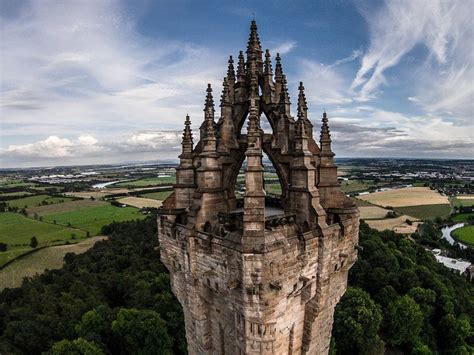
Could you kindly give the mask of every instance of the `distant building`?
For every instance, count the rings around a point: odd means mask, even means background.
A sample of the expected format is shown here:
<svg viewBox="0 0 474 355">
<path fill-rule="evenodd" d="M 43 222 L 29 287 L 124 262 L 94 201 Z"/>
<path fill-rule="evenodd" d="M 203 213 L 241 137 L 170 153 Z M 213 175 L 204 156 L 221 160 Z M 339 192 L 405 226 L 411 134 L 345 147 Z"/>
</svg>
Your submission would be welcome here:
<svg viewBox="0 0 474 355">
<path fill-rule="evenodd" d="M 453 271 L 454 273 L 462 275 L 471 272 L 471 279 L 472 277 L 472 266 L 470 262 L 452 258 L 444 256 L 441 255 L 441 250 L 439 249 L 433 249 L 432 252 L 434 255 L 437 261 Z"/>
</svg>

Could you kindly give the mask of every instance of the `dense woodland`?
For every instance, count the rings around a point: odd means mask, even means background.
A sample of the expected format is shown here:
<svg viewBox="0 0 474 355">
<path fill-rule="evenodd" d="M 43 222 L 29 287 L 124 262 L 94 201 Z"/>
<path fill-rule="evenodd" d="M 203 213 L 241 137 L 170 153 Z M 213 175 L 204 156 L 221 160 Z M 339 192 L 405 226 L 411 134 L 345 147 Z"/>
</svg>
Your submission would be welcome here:
<svg viewBox="0 0 474 355">
<path fill-rule="evenodd" d="M 54 354 L 184 354 L 186 346 L 182 311 L 180 305 L 170 291 L 169 276 L 158 257 L 155 219 L 151 217 L 143 221 L 115 223 L 102 230 L 110 236 L 109 240 L 99 242 L 86 253 L 79 255 L 67 254 L 63 269 L 50 271 L 38 277 L 25 281 L 21 288 L 4 290 L 0 295 L 0 354 L 14 353 L 37 354 L 43 352 Z M 454 275 L 435 262 L 434 258 L 415 242 L 391 232 L 378 232 L 361 223 L 360 245 L 364 248 L 350 274 L 350 287 L 336 309 L 332 347 L 332 354 L 380 354 L 384 349 L 397 349 L 409 354 L 474 354 L 474 286 L 461 277 Z"/>
</svg>

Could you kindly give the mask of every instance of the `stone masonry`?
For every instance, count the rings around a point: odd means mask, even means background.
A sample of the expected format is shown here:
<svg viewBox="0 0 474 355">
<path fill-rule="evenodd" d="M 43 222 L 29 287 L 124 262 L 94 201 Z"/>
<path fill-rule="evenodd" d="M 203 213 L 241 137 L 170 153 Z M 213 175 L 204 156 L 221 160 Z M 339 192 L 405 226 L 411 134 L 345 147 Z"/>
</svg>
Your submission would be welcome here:
<svg viewBox="0 0 474 355">
<path fill-rule="evenodd" d="M 323 114 L 319 143 L 313 137 L 313 125 L 309 118 L 303 83 L 299 85 L 296 120 L 291 114 L 289 94 L 280 56 L 276 54 L 274 72 L 268 49 L 263 53 L 258 35 L 256 22 L 252 20 L 246 53 L 240 52 L 235 72 L 233 56 L 229 58 L 220 104 L 220 116 L 216 121 L 212 89 L 208 84 L 199 142 L 194 146 L 190 118 L 186 116 L 180 159 L 174 191 L 164 202 L 158 217 L 158 233 L 162 261 L 170 271 L 172 289 L 183 307 L 189 354 L 328 354 L 334 309 L 346 289 L 348 272 L 356 260 L 360 213 L 352 202 L 339 188 L 327 114 Z M 280 214 L 266 215 L 265 206 L 271 202 L 264 189 L 263 152 L 269 157 L 275 168 L 282 187 L 281 199 L 271 199 L 282 209 Z M 239 171 L 245 159 L 247 163 L 245 173 L 245 193 L 243 201 L 236 198 L 234 191 Z M 259 120 L 262 115 L 268 118 L 273 134 L 264 133 Z"/>
</svg>

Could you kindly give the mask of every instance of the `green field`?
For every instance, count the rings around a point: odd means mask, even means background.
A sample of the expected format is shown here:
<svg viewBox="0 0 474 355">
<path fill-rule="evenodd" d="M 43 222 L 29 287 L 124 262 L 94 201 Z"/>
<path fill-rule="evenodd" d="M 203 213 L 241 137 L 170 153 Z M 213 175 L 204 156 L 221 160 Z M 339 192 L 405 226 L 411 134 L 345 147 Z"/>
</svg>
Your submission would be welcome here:
<svg viewBox="0 0 474 355">
<path fill-rule="evenodd" d="M 26 182 L 20 179 L 0 179 L 0 188 L 4 188 L 21 187 L 29 187 L 34 186 L 34 183 L 28 182 Z"/>
<path fill-rule="evenodd" d="M 14 197 L 18 196 L 31 195 L 31 193 L 26 191 L 19 191 L 17 192 L 12 192 L 0 193 L 0 197 Z"/>
<path fill-rule="evenodd" d="M 24 277 L 31 277 L 37 274 L 43 273 L 47 269 L 55 269 L 63 266 L 65 254 L 70 253 L 80 254 L 86 251 L 98 241 L 102 240 L 106 237 L 100 236 L 85 239 L 75 244 L 48 247 L 46 248 L 40 249 L 15 261 L 0 271 L 0 290 L 7 287 L 11 288 L 20 286 Z"/>
<path fill-rule="evenodd" d="M 341 187 L 342 191 L 346 193 L 360 191 L 368 190 L 369 188 L 378 186 L 373 181 L 369 180 L 351 180 L 347 181 L 343 180 L 345 181 L 341 181 Z"/>
<path fill-rule="evenodd" d="M 173 184 L 177 181 L 175 176 L 171 176 L 167 177 L 163 177 L 145 178 L 137 180 L 120 182 L 106 187 L 111 188 L 115 188 L 119 187 L 132 188 L 149 187 L 156 186 L 162 184 Z"/>
<path fill-rule="evenodd" d="M 454 238 L 465 244 L 471 245 L 474 246 L 474 225 L 468 225 L 454 230 L 451 234 Z"/>
<path fill-rule="evenodd" d="M 403 214 L 411 216 L 417 218 L 425 220 L 429 219 L 433 219 L 437 217 L 448 217 L 451 211 L 451 206 L 448 204 L 434 204 L 432 205 L 420 205 L 414 206 L 398 207 L 394 208 L 394 210 Z"/>
<path fill-rule="evenodd" d="M 356 206 L 360 207 L 365 206 L 374 206 L 374 205 L 366 201 L 356 198 L 352 198 L 352 199 L 356 205 Z"/>
<path fill-rule="evenodd" d="M 474 204 L 474 199 L 461 199 L 457 198 L 453 197 L 455 198 L 451 198 L 451 203 L 456 206 L 465 206 L 463 207 L 473 206 Z"/>
<path fill-rule="evenodd" d="M 139 195 L 139 197 L 154 199 L 162 201 L 163 200 L 167 198 L 173 191 L 159 191 L 161 192 L 157 192 L 147 193 Z"/>
<path fill-rule="evenodd" d="M 0 242 L 8 244 L 8 250 L 5 252 L 0 252 L 0 266 L 26 252 L 31 251 L 30 242 L 33 235 L 38 239 L 38 248 L 47 245 L 63 244 L 67 240 L 71 240 L 74 234 L 76 239 L 86 238 L 86 232 L 84 231 L 34 220 L 17 213 L 5 212 L 0 214 Z"/>
<path fill-rule="evenodd" d="M 265 190 L 267 193 L 278 194 L 276 195 L 281 195 L 282 191 L 281 186 L 279 183 L 272 183 L 268 184 L 265 184 Z"/>
<path fill-rule="evenodd" d="M 453 217 L 453 221 L 456 222 L 464 222 L 468 221 L 470 217 L 473 218 L 474 218 L 474 214 L 472 213 L 464 213 L 462 214 L 458 214 L 454 216 Z"/>
<path fill-rule="evenodd" d="M 17 199 L 6 201 L 10 207 L 24 208 L 26 206 L 29 208 L 39 206 L 43 204 L 54 204 L 63 202 L 71 200 L 71 198 L 65 197 L 55 197 L 44 194 L 38 195 Z"/>
<path fill-rule="evenodd" d="M 141 214 L 137 208 L 129 207 L 116 207 L 109 204 L 94 207 L 84 208 L 75 211 L 59 212 L 44 215 L 42 220 L 52 222 L 56 220 L 57 224 L 66 225 L 70 224 L 72 227 L 81 229 L 85 231 L 89 231 L 92 235 L 96 235 L 100 233 L 102 226 L 109 224 L 114 221 L 119 222 L 127 220 L 141 219 L 145 217 L 145 216 Z"/>
</svg>

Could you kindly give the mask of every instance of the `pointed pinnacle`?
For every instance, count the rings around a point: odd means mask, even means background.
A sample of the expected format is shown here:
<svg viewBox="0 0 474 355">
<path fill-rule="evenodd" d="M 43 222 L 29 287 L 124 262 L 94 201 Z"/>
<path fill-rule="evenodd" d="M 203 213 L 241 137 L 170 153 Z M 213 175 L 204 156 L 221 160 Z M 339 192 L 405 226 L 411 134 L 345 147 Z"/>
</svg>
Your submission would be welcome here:
<svg viewBox="0 0 474 355">
<path fill-rule="evenodd" d="M 191 123 L 189 115 L 187 113 L 185 121 L 185 126 L 183 132 L 183 142 L 190 142 L 192 143 L 193 138 L 192 136 Z"/>
<path fill-rule="evenodd" d="M 328 120 L 326 112 L 323 113 L 323 114 L 321 130 L 321 141 L 330 142 L 331 140 L 330 130 L 329 127 Z"/>
<path fill-rule="evenodd" d="M 235 73 L 233 63 L 234 63 L 232 55 L 231 54 L 228 61 L 228 65 L 227 76 L 228 80 L 235 81 Z"/>
<path fill-rule="evenodd" d="M 298 109 L 297 107 L 298 113 L 298 118 L 305 119 L 307 118 L 307 104 L 305 96 L 303 82 L 300 82 L 298 89 L 299 89 L 298 102 Z"/>
<path fill-rule="evenodd" d="M 276 60 L 275 69 L 275 81 L 278 82 L 282 82 L 281 79 L 282 79 L 283 73 L 281 62 L 281 58 L 279 53 L 277 53 L 275 60 Z"/>
<path fill-rule="evenodd" d="M 205 111 L 210 108 L 214 109 L 214 103 L 212 93 L 212 88 L 210 83 L 209 82 L 206 91 L 207 92 L 205 104 Z"/>
<path fill-rule="evenodd" d="M 238 64 L 237 71 L 237 75 L 238 79 L 244 81 L 242 80 L 245 76 L 245 63 L 244 58 L 243 51 L 239 51 Z"/>
<path fill-rule="evenodd" d="M 266 74 L 270 74 L 271 75 L 273 74 L 272 67 L 271 58 L 270 53 L 268 49 L 266 49 L 265 54 L 265 60 L 264 69 Z"/>
<path fill-rule="evenodd" d="M 224 77 L 223 85 L 223 89 L 221 97 L 221 106 L 226 105 L 224 104 L 229 104 L 231 103 L 230 96 L 229 87 L 229 83 L 227 77 Z"/>
<path fill-rule="evenodd" d="M 285 103 L 290 103 L 290 100 L 288 91 L 286 75 L 282 75 L 282 83 L 281 100 Z"/>
<path fill-rule="evenodd" d="M 250 33 L 249 37 L 247 50 L 247 54 L 253 53 L 258 54 L 262 52 L 260 41 L 258 35 L 257 29 L 257 25 L 255 20 L 252 20 L 250 28 Z"/>
</svg>

